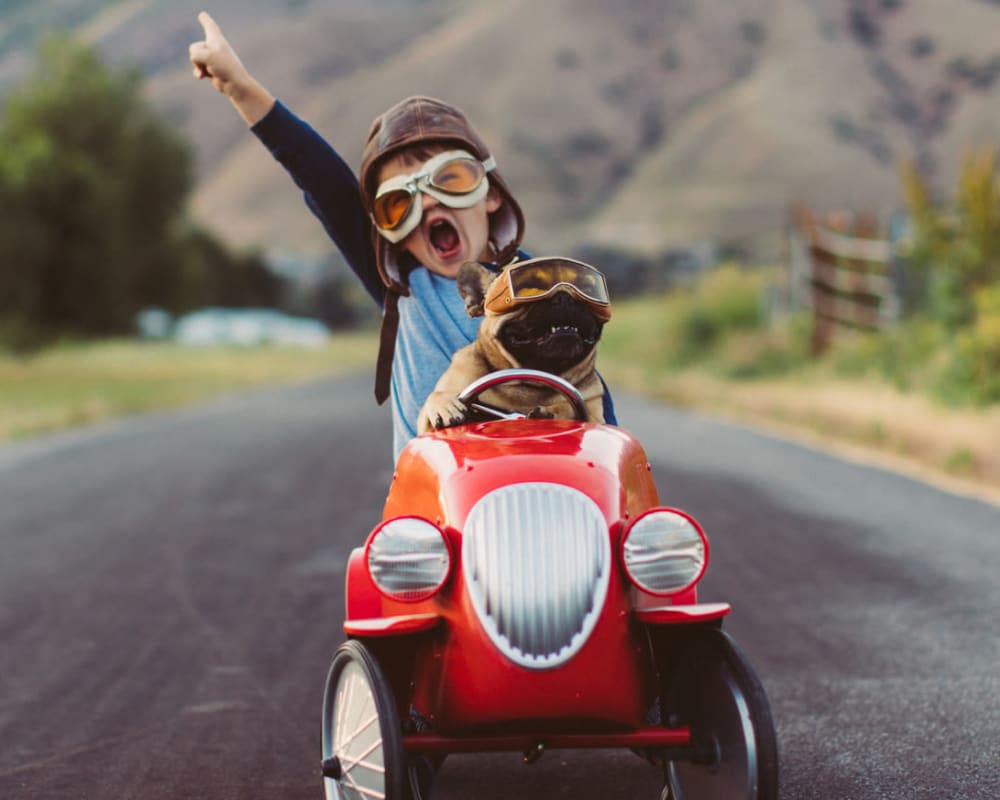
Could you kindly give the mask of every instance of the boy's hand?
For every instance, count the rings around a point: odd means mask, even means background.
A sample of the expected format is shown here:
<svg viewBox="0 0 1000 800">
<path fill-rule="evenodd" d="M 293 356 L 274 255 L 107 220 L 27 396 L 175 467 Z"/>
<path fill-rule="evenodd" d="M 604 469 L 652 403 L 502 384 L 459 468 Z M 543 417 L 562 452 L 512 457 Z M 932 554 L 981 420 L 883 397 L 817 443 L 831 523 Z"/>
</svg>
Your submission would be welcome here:
<svg viewBox="0 0 1000 800">
<path fill-rule="evenodd" d="M 251 77 L 211 16 L 203 10 L 198 16 L 198 20 L 202 26 L 205 40 L 192 43 L 189 47 L 189 53 L 195 76 L 200 79 L 209 78 L 216 89 L 229 97 L 241 81 L 246 82 Z"/>
<path fill-rule="evenodd" d="M 205 40 L 192 43 L 189 47 L 189 55 L 195 77 L 201 79 L 208 78 L 217 90 L 228 97 L 247 122 L 252 125 L 264 116 L 274 103 L 274 98 L 248 72 L 214 20 L 207 12 L 203 11 L 197 16 L 204 32 Z"/>
</svg>

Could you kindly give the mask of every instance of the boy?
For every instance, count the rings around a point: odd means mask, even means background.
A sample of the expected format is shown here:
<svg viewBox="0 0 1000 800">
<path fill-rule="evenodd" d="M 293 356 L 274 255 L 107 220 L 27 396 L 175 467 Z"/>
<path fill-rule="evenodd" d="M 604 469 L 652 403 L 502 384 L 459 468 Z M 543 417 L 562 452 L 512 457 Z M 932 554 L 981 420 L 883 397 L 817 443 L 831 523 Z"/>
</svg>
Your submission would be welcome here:
<svg viewBox="0 0 1000 800">
<path fill-rule="evenodd" d="M 500 266 L 527 255 L 519 249 L 524 229 L 523 213 L 499 173 L 488 149 L 458 108 L 428 97 L 410 97 L 396 104 L 373 121 L 363 155 L 359 180 L 336 151 L 322 137 L 274 98 L 245 68 L 213 19 L 205 11 L 198 15 L 206 38 L 190 45 L 189 54 L 196 78 L 209 78 L 216 89 L 229 98 L 237 111 L 304 192 L 306 202 L 374 300 L 384 310 L 375 391 L 379 404 L 392 397 L 394 459 L 416 432 L 417 414 L 456 351 L 474 340 L 480 319 L 469 317 L 454 282 L 459 268 L 466 260 L 490 262 Z M 610 396 L 605 387 L 605 421 L 615 423 Z"/>
</svg>

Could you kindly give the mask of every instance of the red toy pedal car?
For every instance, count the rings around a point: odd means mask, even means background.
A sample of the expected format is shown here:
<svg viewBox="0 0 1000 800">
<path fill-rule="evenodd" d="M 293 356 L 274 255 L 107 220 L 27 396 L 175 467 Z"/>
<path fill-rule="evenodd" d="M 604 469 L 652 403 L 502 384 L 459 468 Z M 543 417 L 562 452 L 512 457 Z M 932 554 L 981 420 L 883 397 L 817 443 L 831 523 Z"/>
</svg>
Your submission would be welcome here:
<svg viewBox="0 0 1000 800">
<path fill-rule="evenodd" d="M 415 438 L 401 454 L 381 522 L 350 558 L 346 582 L 346 642 L 336 653 L 328 675 L 323 708 L 323 774 L 327 798 L 408 800 L 426 797 L 433 764 L 454 752 L 522 751 L 530 758 L 557 748 L 629 748 L 663 766 L 668 794 L 677 800 L 773 800 L 778 796 L 776 739 L 767 698 L 752 668 L 721 627 L 728 603 L 697 603 L 695 586 L 708 563 L 708 542 L 698 523 L 685 512 L 660 505 L 645 452 L 623 428 L 587 422 L 583 400 L 570 383 L 533 370 L 505 370 L 476 381 L 461 395 L 467 405 L 498 420 L 459 426 Z M 476 398 L 498 382 L 539 381 L 560 389 L 575 405 L 579 420 L 533 420 L 483 405 Z"/>
</svg>

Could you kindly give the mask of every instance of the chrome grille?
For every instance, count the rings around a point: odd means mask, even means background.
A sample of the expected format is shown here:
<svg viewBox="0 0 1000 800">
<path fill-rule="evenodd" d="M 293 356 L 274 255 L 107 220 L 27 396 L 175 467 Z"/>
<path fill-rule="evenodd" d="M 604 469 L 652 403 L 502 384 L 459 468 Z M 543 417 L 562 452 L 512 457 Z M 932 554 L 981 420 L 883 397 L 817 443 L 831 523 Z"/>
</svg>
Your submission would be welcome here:
<svg viewBox="0 0 1000 800">
<path fill-rule="evenodd" d="M 548 483 L 524 483 L 503 487 L 481 498 L 469 513 L 463 534 L 462 559 L 470 597 L 479 619 L 495 645 L 514 662 L 529 668 L 549 668 L 568 661 L 583 645 L 593 629 L 607 593 L 611 558 L 609 534 L 603 514 L 591 499 L 579 491 L 563 485 Z"/>
</svg>

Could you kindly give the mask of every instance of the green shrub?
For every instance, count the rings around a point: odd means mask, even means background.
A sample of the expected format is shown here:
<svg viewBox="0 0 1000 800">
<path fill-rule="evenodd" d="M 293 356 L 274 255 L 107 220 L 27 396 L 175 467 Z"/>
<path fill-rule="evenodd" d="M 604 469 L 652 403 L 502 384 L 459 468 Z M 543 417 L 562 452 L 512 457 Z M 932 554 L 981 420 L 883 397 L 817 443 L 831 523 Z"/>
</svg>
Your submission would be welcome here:
<svg viewBox="0 0 1000 800">
<path fill-rule="evenodd" d="M 715 318 L 704 307 L 692 306 L 681 311 L 677 327 L 678 336 L 676 340 L 673 360 L 675 364 L 681 365 L 690 363 L 703 356 L 715 347 L 723 331 Z"/>
<path fill-rule="evenodd" d="M 975 320 L 973 324 L 960 331 L 955 340 L 954 358 L 938 390 L 948 399 L 971 402 L 984 405 L 1000 402 L 1000 283 L 975 292 L 973 300 L 975 308 Z"/>
<path fill-rule="evenodd" d="M 831 349 L 829 358 L 835 373 L 847 377 L 877 377 L 887 380 L 903 390 L 912 389 L 915 385 L 932 381 L 930 377 L 948 347 L 947 336 L 942 325 L 922 317 L 914 317 L 895 327 L 878 333 L 860 333 L 852 337 L 842 336 Z"/>
<path fill-rule="evenodd" d="M 973 296 L 976 291 L 1000 281 L 1000 180 L 997 176 L 999 161 L 995 147 L 964 154 L 954 198 L 948 205 L 939 205 L 932 195 L 928 182 L 912 162 L 904 161 L 900 168 L 903 190 L 913 222 L 913 234 L 906 246 L 907 274 L 910 285 L 906 299 L 906 310 L 927 314 L 954 332 L 972 323 L 975 314 Z"/>
<path fill-rule="evenodd" d="M 726 336 L 732 332 L 756 329 L 762 327 L 763 317 L 760 299 L 766 276 L 763 272 L 743 269 L 727 263 L 709 272 L 693 287 L 674 296 L 676 318 L 673 325 L 676 338 L 672 362 L 679 366 L 690 364 L 717 348 Z"/>
<path fill-rule="evenodd" d="M 666 370 L 702 367 L 732 378 L 752 379 L 784 374 L 809 363 L 810 318 L 808 314 L 792 315 L 779 326 L 768 322 L 761 299 L 772 274 L 767 270 L 742 268 L 728 263 L 708 272 L 694 285 L 659 295 L 648 295 L 614 304 L 614 317 L 602 334 L 600 364 L 631 365 L 650 375 Z"/>
<path fill-rule="evenodd" d="M 975 475 L 977 468 L 977 464 L 975 454 L 968 447 L 961 447 L 951 451 L 945 460 L 944 466 L 947 471 L 953 474 L 962 475 Z"/>
</svg>

